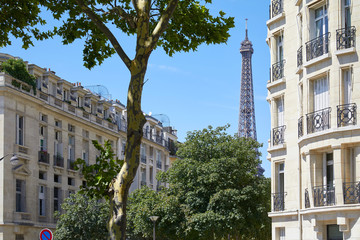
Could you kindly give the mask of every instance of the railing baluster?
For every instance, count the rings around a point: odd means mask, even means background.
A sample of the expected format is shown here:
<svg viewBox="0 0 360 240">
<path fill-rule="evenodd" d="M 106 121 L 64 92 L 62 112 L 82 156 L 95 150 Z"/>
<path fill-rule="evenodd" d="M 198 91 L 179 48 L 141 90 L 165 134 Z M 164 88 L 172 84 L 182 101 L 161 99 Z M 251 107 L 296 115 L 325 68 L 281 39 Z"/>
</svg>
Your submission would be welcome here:
<svg viewBox="0 0 360 240">
<path fill-rule="evenodd" d="M 353 47 L 355 47 L 356 32 L 356 28 L 354 26 L 350 26 L 352 27 L 339 29 L 336 31 L 337 49 L 338 50 L 345 49 Z"/>
</svg>

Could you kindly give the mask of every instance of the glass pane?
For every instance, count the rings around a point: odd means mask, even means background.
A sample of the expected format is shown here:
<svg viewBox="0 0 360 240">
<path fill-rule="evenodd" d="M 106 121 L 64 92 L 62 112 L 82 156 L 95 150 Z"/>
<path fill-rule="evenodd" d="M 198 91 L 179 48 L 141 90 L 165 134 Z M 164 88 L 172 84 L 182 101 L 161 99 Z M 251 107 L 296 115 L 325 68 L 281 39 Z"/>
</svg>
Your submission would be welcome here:
<svg viewBox="0 0 360 240">
<path fill-rule="evenodd" d="M 343 235 L 339 230 L 339 226 L 334 224 L 335 225 L 327 225 L 327 240 L 341 240 L 343 239 Z"/>
</svg>

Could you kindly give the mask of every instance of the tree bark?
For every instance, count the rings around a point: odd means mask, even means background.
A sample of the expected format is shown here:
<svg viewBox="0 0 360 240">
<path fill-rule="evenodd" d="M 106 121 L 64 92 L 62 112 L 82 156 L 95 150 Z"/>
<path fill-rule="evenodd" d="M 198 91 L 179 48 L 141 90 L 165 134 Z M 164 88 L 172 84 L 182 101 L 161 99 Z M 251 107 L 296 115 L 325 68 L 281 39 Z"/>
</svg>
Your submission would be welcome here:
<svg viewBox="0 0 360 240">
<path fill-rule="evenodd" d="M 125 160 L 122 168 L 112 185 L 112 195 L 110 204 L 111 206 L 111 218 L 109 224 L 110 239 L 115 240 L 126 240 L 126 209 L 129 190 L 137 171 L 139 164 L 141 139 L 143 135 L 143 127 L 146 122 L 145 117 L 141 109 L 141 104 L 142 90 L 148 61 L 149 53 L 147 55 L 135 58 L 132 62 L 130 69 L 131 73 L 131 78 L 128 90 L 127 105 L 127 141 L 125 149 Z"/>
</svg>

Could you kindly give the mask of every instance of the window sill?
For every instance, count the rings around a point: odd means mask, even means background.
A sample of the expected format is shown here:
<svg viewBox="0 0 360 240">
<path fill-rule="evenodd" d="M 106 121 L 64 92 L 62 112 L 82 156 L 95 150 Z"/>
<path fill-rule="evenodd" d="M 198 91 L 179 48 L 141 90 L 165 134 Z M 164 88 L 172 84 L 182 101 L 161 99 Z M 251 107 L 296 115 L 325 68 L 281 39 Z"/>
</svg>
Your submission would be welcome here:
<svg viewBox="0 0 360 240">
<path fill-rule="evenodd" d="M 339 56 L 342 55 L 351 54 L 356 52 L 356 51 L 355 47 L 350 47 L 352 48 L 348 48 L 335 51 L 335 55 Z"/>
<path fill-rule="evenodd" d="M 270 25 L 276 22 L 281 20 L 281 19 L 285 18 L 285 12 L 283 11 L 282 13 L 277 15 L 274 17 L 273 17 L 266 22 L 266 24 L 269 28 L 269 24 Z"/>
<path fill-rule="evenodd" d="M 300 74 L 303 70 L 303 65 L 301 65 L 297 67 L 296 74 Z"/>
<path fill-rule="evenodd" d="M 286 149 L 286 143 L 282 143 L 284 144 L 280 144 L 273 146 L 269 147 L 267 151 L 270 153 L 274 151 L 283 150 L 281 149 Z"/>
<path fill-rule="evenodd" d="M 286 82 L 286 78 L 284 76 L 283 78 L 276 80 L 267 84 L 267 89 L 269 89 L 281 84 Z"/>
<path fill-rule="evenodd" d="M 317 64 L 330 58 L 331 56 L 331 54 L 329 53 L 325 53 L 327 54 L 324 54 L 320 56 L 309 61 L 306 61 L 304 65 L 305 68 L 307 68 L 315 64 Z"/>
</svg>

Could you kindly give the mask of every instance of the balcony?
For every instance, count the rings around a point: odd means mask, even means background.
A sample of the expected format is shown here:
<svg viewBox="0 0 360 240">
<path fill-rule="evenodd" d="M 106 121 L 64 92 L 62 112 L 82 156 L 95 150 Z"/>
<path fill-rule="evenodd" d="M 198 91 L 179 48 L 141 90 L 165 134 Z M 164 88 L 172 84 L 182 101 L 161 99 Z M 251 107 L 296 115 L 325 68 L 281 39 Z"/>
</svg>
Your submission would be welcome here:
<svg viewBox="0 0 360 240">
<path fill-rule="evenodd" d="M 85 107 L 90 108 L 90 104 L 87 102 L 85 102 L 84 105 Z"/>
<path fill-rule="evenodd" d="M 57 94 L 62 95 L 62 93 L 61 89 L 59 89 L 57 88 L 56 92 L 57 90 Z"/>
<path fill-rule="evenodd" d="M 159 144 L 162 144 L 162 136 L 160 135 L 156 135 L 155 137 L 155 141 Z"/>
<path fill-rule="evenodd" d="M 39 151 L 38 154 L 38 159 L 39 159 L 38 161 L 40 162 L 49 164 L 49 154 L 45 151 Z"/>
<path fill-rule="evenodd" d="M 304 135 L 303 132 L 303 116 L 301 116 L 298 120 L 298 138 L 302 137 Z"/>
<path fill-rule="evenodd" d="M 146 181 L 142 180 L 140 183 L 141 186 L 146 186 L 146 184 L 147 186 Z"/>
<path fill-rule="evenodd" d="M 146 163 L 146 156 L 144 155 L 140 155 L 140 157 L 141 163 L 147 164 Z"/>
<path fill-rule="evenodd" d="M 285 143 L 284 142 L 284 134 L 286 127 L 285 125 L 281 126 L 278 127 L 274 128 L 273 128 L 272 132 L 273 142 L 273 146 L 281 144 Z"/>
<path fill-rule="evenodd" d="M 70 95 L 70 100 L 76 102 L 76 97 L 72 95 Z"/>
<path fill-rule="evenodd" d="M 331 107 L 320 110 L 307 114 L 306 113 L 307 129 L 307 134 L 312 133 L 328 129 L 330 128 L 330 117 Z"/>
<path fill-rule="evenodd" d="M 42 84 L 42 88 L 43 87 L 47 89 L 48 87 L 47 83 L 43 82 Z"/>
<path fill-rule="evenodd" d="M 280 61 L 272 65 L 272 80 L 273 82 L 277 80 L 282 79 L 284 76 L 284 68 L 285 60 L 281 60 L 283 61 Z"/>
<path fill-rule="evenodd" d="M 323 186 L 317 186 L 313 187 L 314 207 L 327 206 L 335 205 L 335 187 L 330 185 L 327 185 Z"/>
<path fill-rule="evenodd" d="M 359 204 L 360 202 L 360 182 L 347 182 L 343 184 L 344 203 L 347 204 Z"/>
<path fill-rule="evenodd" d="M 297 51 L 297 67 L 299 67 L 303 65 L 303 47 L 301 46 Z"/>
<path fill-rule="evenodd" d="M 97 113 L 102 114 L 103 113 L 102 109 L 97 109 Z"/>
<path fill-rule="evenodd" d="M 285 207 L 284 204 L 284 200 L 286 194 L 288 194 L 284 192 L 280 192 L 278 193 L 272 193 L 273 201 L 273 211 L 284 211 Z"/>
<path fill-rule="evenodd" d="M 356 112 L 357 107 L 355 103 L 351 103 L 351 104 L 338 105 L 337 108 L 337 126 L 339 127 L 351 125 L 356 125 L 357 120 L 356 118 L 357 110 Z"/>
<path fill-rule="evenodd" d="M 327 33 L 310 41 L 306 43 L 305 42 L 306 48 L 306 60 L 309 61 L 313 59 L 321 56 L 329 52 L 330 33 Z"/>
<path fill-rule="evenodd" d="M 68 169 L 71 170 L 75 170 L 75 160 L 71 159 L 68 159 L 67 166 Z"/>
<path fill-rule="evenodd" d="M 336 32 L 336 42 L 337 50 L 347 49 L 350 48 L 355 47 L 356 29 L 353 25 L 352 27 L 339 29 Z"/>
<path fill-rule="evenodd" d="M 282 13 L 283 11 L 283 1 L 281 0 L 272 0 L 271 5 L 271 9 L 270 14 L 271 12 L 270 18 L 272 18 Z"/>
<path fill-rule="evenodd" d="M 64 166 L 64 158 L 60 155 L 54 155 L 54 166 L 61 167 L 63 168 Z"/>
</svg>

